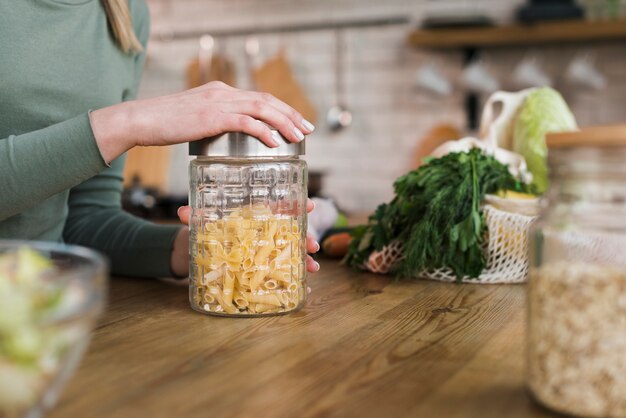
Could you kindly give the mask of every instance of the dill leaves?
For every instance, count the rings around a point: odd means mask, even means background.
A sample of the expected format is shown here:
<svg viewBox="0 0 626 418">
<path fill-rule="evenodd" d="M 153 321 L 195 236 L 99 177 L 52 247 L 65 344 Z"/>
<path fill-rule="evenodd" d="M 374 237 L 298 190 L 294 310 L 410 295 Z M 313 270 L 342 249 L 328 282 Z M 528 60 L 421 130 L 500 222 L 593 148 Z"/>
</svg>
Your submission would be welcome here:
<svg viewBox="0 0 626 418">
<path fill-rule="evenodd" d="M 403 259 L 393 270 L 397 275 L 405 277 L 417 277 L 421 271 L 446 267 L 451 269 L 459 281 L 464 277 L 477 278 L 485 267 L 486 261 L 482 248 L 487 235 L 487 225 L 480 205 L 486 194 L 495 193 L 500 190 L 527 192 L 528 186 L 522 183 L 509 172 L 507 167 L 491 156 L 486 155 L 479 149 L 473 149 L 468 152 L 451 153 L 441 158 L 428 160 L 426 164 L 397 179 L 394 184 L 395 196 L 391 202 L 380 205 L 370 217 L 367 224 L 355 228 L 352 233 L 353 238 L 344 262 L 359 269 L 373 251 L 379 251 L 396 239 L 403 243 Z"/>
</svg>

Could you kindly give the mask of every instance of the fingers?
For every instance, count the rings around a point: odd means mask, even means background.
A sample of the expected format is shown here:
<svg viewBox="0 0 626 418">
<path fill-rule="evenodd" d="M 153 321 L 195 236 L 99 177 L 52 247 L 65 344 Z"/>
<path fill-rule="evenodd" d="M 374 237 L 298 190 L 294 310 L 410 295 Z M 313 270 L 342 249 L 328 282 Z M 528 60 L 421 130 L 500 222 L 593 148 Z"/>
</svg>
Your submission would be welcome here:
<svg viewBox="0 0 626 418">
<path fill-rule="evenodd" d="M 239 101 L 225 102 L 222 110 L 226 113 L 240 114 L 247 115 L 264 122 L 278 130 L 286 138 L 292 142 L 299 142 L 304 139 L 304 133 L 294 123 L 289 117 L 267 102 L 260 100 L 249 100 L 245 101 Z"/>
<path fill-rule="evenodd" d="M 257 97 L 257 99 L 267 102 L 287 116 L 299 130 L 306 134 L 310 134 L 314 131 L 315 127 L 308 121 L 296 110 L 292 107 L 268 93 L 248 92 Z"/>
<path fill-rule="evenodd" d="M 243 132 L 255 137 L 262 141 L 266 145 L 273 148 L 279 145 L 277 141 L 273 138 L 271 129 L 261 122 L 250 116 L 241 114 L 227 113 L 223 113 L 220 122 L 220 127 L 222 132 L 226 132 L 230 131 L 235 132 Z"/>
<path fill-rule="evenodd" d="M 188 225 L 190 222 L 191 210 L 190 206 L 180 206 L 177 212 L 178 216 L 182 223 Z"/>
<path fill-rule="evenodd" d="M 307 239 L 306 244 L 308 253 L 317 253 L 320 249 L 320 245 L 316 241 L 314 237 L 310 235 L 307 235 Z"/>
<path fill-rule="evenodd" d="M 308 253 L 316 253 L 320 250 L 320 246 L 312 235 L 307 234 L 307 239 L 306 244 Z M 314 260 L 311 256 L 307 255 L 306 260 L 306 266 L 308 271 L 313 273 L 319 271 L 320 267 L 319 263 Z"/>
<path fill-rule="evenodd" d="M 318 272 L 320 268 L 320 266 L 311 256 L 307 256 L 306 263 L 307 271 L 313 273 Z"/>
<path fill-rule="evenodd" d="M 211 90 L 217 93 L 220 101 L 233 101 L 260 102 L 270 106 L 289 119 L 293 126 L 298 129 L 302 134 L 311 134 L 315 129 L 314 125 L 308 121 L 295 109 L 283 101 L 268 93 L 240 90 L 222 83 L 211 88 Z M 287 137 L 291 137 L 291 132 L 281 132 Z"/>
<path fill-rule="evenodd" d="M 309 213 L 313 211 L 315 207 L 315 203 L 310 199 L 307 199 L 307 204 L 306 209 L 307 213 Z"/>
</svg>

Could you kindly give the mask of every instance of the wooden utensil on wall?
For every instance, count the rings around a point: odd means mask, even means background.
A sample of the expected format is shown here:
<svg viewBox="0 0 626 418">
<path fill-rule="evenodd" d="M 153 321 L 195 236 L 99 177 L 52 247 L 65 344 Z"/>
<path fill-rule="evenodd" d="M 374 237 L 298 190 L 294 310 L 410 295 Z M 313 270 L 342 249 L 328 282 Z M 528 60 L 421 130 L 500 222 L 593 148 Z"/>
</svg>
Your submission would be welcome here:
<svg viewBox="0 0 626 418">
<path fill-rule="evenodd" d="M 229 85 L 233 86 L 236 84 L 235 69 L 234 64 L 229 60 L 219 55 L 213 55 L 211 59 L 210 68 L 206 70 L 202 68 L 199 57 L 192 59 L 188 64 L 186 70 L 186 82 L 187 88 L 192 88 L 197 87 L 211 81 L 221 81 Z"/>
<path fill-rule="evenodd" d="M 257 69 L 253 70 L 252 77 L 255 83 L 257 90 L 271 93 L 276 97 L 287 103 L 300 112 L 304 118 L 314 123 L 317 121 L 317 111 L 307 96 L 304 90 L 295 78 L 290 65 L 283 50 L 274 57 L 270 59 Z"/>
</svg>

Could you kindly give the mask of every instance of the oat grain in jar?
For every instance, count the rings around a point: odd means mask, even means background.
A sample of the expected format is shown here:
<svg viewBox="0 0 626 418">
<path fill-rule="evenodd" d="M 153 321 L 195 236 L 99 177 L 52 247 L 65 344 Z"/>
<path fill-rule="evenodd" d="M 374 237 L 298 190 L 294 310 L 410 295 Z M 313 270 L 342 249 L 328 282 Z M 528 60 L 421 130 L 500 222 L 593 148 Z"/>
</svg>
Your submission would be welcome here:
<svg viewBox="0 0 626 418">
<path fill-rule="evenodd" d="M 560 412 L 577 416 L 626 418 L 626 126 L 592 128 L 578 132 L 548 135 L 550 177 L 551 185 L 545 200 L 543 212 L 531 233 L 531 269 L 528 299 L 529 306 L 527 360 L 528 385 L 535 398 L 545 406 Z"/>
<path fill-rule="evenodd" d="M 300 309 L 305 301 L 306 278 L 305 257 L 306 230 L 307 166 L 300 156 L 304 154 L 304 142 L 290 143 L 274 131 L 274 138 L 280 139 L 278 148 L 269 148 L 256 138 L 240 133 L 229 133 L 190 144 L 190 154 L 198 157 L 190 163 L 190 204 L 192 211 L 190 229 L 190 302 L 193 309 L 206 314 L 225 316 L 261 316 L 285 313 Z"/>
</svg>

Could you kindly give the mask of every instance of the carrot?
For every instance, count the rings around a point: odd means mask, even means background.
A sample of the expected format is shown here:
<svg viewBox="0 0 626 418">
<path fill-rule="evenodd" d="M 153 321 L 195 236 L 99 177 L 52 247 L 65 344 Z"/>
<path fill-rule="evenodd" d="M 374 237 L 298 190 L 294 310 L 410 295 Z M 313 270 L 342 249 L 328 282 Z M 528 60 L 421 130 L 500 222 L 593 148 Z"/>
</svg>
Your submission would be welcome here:
<svg viewBox="0 0 626 418">
<path fill-rule="evenodd" d="M 322 248 L 325 254 L 332 257 L 342 257 L 346 255 L 348 250 L 348 247 L 352 238 L 348 232 L 342 232 L 335 234 L 331 235 L 324 240 L 322 244 Z"/>
</svg>

